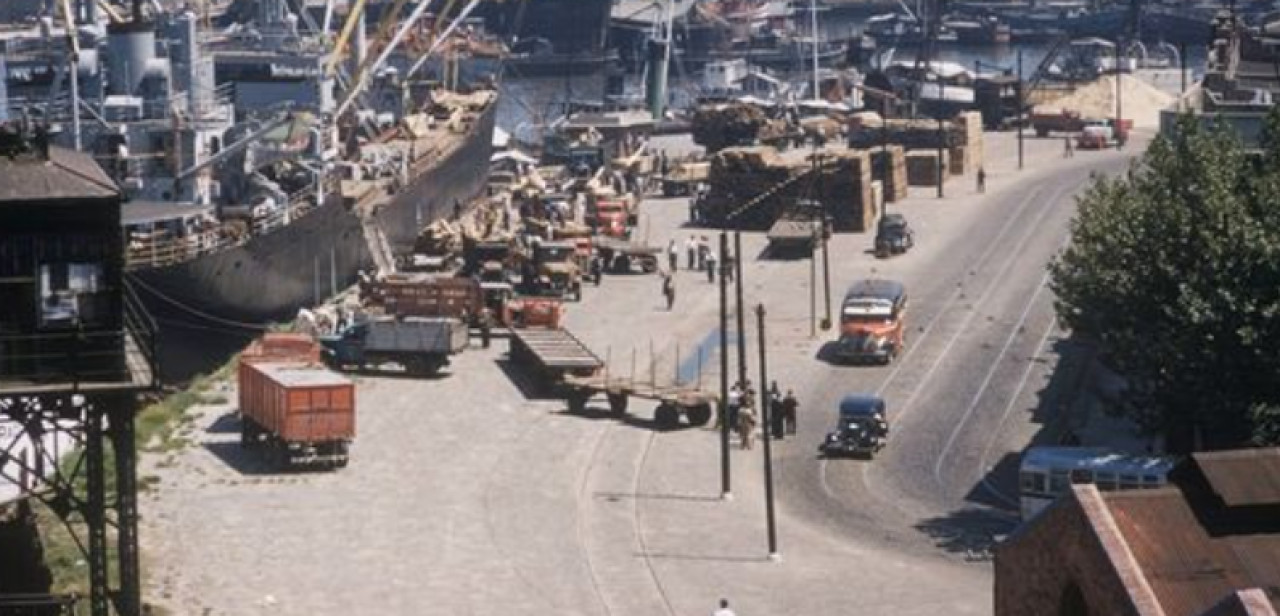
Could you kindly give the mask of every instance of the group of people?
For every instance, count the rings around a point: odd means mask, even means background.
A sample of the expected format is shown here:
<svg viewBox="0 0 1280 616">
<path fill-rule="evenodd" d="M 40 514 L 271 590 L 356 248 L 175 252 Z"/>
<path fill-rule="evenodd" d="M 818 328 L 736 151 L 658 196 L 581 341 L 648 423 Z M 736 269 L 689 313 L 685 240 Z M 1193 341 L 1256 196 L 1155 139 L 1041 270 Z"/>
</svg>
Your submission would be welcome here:
<svg viewBox="0 0 1280 616">
<path fill-rule="evenodd" d="M 749 379 L 735 383 L 729 390 L 726 407 L 728 424 L 738 433 L 742 450 L 752 450 L 754 434 L 759 422 L 755 413 L 756 403 L 756 393 Z M 786 435 L 796 435 L 799 402 L 790 388 L 784 396 L 775 380 L 771 384 L 764 402 L 768 404 L 770 426 L 766 426 L 765 435 L 780 440 Z"/>
</svg>

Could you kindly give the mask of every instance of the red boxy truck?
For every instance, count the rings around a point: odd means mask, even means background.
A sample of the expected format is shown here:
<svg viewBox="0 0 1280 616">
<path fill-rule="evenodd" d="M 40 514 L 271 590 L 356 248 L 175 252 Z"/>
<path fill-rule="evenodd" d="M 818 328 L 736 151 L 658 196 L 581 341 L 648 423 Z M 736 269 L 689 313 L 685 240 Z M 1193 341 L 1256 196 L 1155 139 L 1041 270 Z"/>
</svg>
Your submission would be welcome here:
<svg viewBox="0 0 1280 616">
<path fill-rule="evenodd" d="M 318 355 L 318 346 L 304 345 L 300 339 L 265 340 L 256 341 L 241 357 L 238 368 L 239 401 L 242 446 L 253 449 L 263 449 L 275 465 L 287 468 L 295 465 L 346 466 L 349 459 L 349 446 L 355 436 L 355 389 L 352 381 L 327 369 L 311 356 Z"/>
</svg>

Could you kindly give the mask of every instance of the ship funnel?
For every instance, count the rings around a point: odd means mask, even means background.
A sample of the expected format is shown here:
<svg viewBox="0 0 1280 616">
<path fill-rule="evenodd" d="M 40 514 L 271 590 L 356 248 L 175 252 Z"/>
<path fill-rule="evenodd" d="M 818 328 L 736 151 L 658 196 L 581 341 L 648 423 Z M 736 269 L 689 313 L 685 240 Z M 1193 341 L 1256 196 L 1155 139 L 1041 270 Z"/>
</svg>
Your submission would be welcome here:
<svg viewBox="0 0 1280 616">
<path fill-rule="evenodd" d="M 111 94 L 124 95 L 133 95 L 147 74 L 148 65 L 155 56 L 155 32 L 150 24 L 143 22 L 132 22 L 112 25 L 108 32 L 108 87 Z"/>
</svg>

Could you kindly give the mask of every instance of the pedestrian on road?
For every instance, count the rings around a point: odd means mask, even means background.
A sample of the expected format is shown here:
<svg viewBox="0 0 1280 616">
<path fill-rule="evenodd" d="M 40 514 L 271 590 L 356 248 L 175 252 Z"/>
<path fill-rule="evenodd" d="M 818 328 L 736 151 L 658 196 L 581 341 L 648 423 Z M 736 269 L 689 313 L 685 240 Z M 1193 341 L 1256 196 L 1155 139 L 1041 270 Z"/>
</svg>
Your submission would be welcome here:
<svg viewBox="0 0 1280 616">
<path fill-rule="evenodd" d="M 698 245 L 694 235 L 691 234 L 685 245 L 687 256 L 687 269 L 693 270 L 697 261 L 698 249 Z"/>
<path fill-rule="evenodd" d="M 663 282 L 663 294 L 666 300 L 667 308 L 668 312 L 672 310 L 675 299 L 676 290 L 673 275 L 668 273 L 664 275 Z"/>
<path fill-rule="evenodd" d="M 790 435 L 796 435 L 798 402 L 794 395 L 793 391 L 789 389 L 782 401 L 781 405 L 785 423 L 785 432 Z"/>
<path fill-rule="evenodd" d="M 725 257 L 725 261 L 723 265 L 723 274 L 727 282 L 731 283 L 734 282 L 734 277 L 736 273 L 736 267 L 735 256 L 731 253 L 726 253 Z"/>
<path fill-rule="evenodd" d="M 679 252 L 675 239 L 670 239 L 667 250 L 669 259 L 669 269 L 673 274 L 678 270 Z"/>
<path fill-rule="evenodd" d="M 602 281 L 603 265 L 603 258 L 598 254 L 592 256 L 590 263 L 590 272 L 594 282 L 595 286 L 599 287 Z"/>
<path fill-rule="evenodd" d="M 742 450 L 751 450 L 754 431 L 758 424 L 755 413 L 751 407 L 744 404 L 739 413 L 739 419 L 738 428 L 741 445 Z"/>
<path fill-rule="evenodd" d="M 736 614 L 730 609 L 728 600 L 722 598 L 719 602 L 719 608 L 713 612 L 712 616 L 736 616 Z"/>
<path fill-rule="evenodd" d="M 979 167 L 976 175 L 977 185 L 977 189 L 979 193 L 985 193 L 985 185 L 986 175 L 985 171 L 983 167 Z"/>
<path fill-rule="evenodd" d="M 782 404 L 783 398 L 776 381 L 772 381 L 770 388 L 767 403 L 769 404 L 770 422 L 770 428 L 773 438 L 780 439 L 784 438 L 785 428 L 785 419 Z"/>
<path fill-rule="evenodd" d="M 479 326 L 482 344 L 482 347 L 486 349 L 490 348 L 491 340 L 491 322 L 490 324 L 491 314 L 490 309 L 486 308 L 481 311 Z"/>
<path fill-rule="evenodd" d="M 1069 158 L 1073 157 L 1074 153 L 1074 148 L 1070 134 L 1064 137 L 1064 158 Z"/>
<path fill-rule="evenodd" d="M 709 282 L 714 284 L 715 278 L 717 259 L 713 252 L 709 252 L 706 256 L 704 264 Z"/>
<path fill-rule="evenodd" d="M 736 428 L 742 401 L 742 389 L 740 383 L 736 382 L 730 389 L 728 395 L 727 407 L 728 411 L 728 426 Z"/>
</svg>

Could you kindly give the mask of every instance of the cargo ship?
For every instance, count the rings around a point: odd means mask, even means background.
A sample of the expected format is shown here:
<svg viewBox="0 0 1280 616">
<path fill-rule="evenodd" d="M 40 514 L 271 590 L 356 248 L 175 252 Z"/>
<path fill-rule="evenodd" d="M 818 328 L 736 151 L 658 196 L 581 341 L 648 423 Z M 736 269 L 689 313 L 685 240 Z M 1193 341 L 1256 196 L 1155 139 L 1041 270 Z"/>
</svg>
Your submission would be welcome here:
<svg viewBox="0 0 1280 616">
<path fill-rule="evenodd" d="M 353 283 L 361 270 L 375 271 L 390 264 L 393 248 L 411 243 L 418 229 L 467 202 L 484 187 L 491 150 L 498 95 L 492 87 L 442 88 L 436 79 L 409 80 L 403 70 L 379 70 L 394 53 L 368 53 L 359 24 L 350 56 L 334 61 L 334 44 L 313 32 L 280 0 L 260 0 L 252 28 L 216 32 L 200 28 L 202 18 L 190 12 L 144 14 L 142 2 L 134 2 L 132 16 L 103 16 L 94 0 L 76 2 L 76 39 L 49 35 L 47 26 L 28 40 L 16 36 L 5 42 L 7 110 L 27 115 L 39 110 L 57 142 L 89 152 L 128 195 L 122 219 L 127 246 L 126 278 L 161 324 L 161 367 L 167 380 L 180 380 L 215 367 L 252 337 Z M 38 73 L 30 67 L 66 67 L 76 57 L 75 69 Z M 421 49 L 406 49 L 401 55 L 421 56 Z"/>
</svg>

